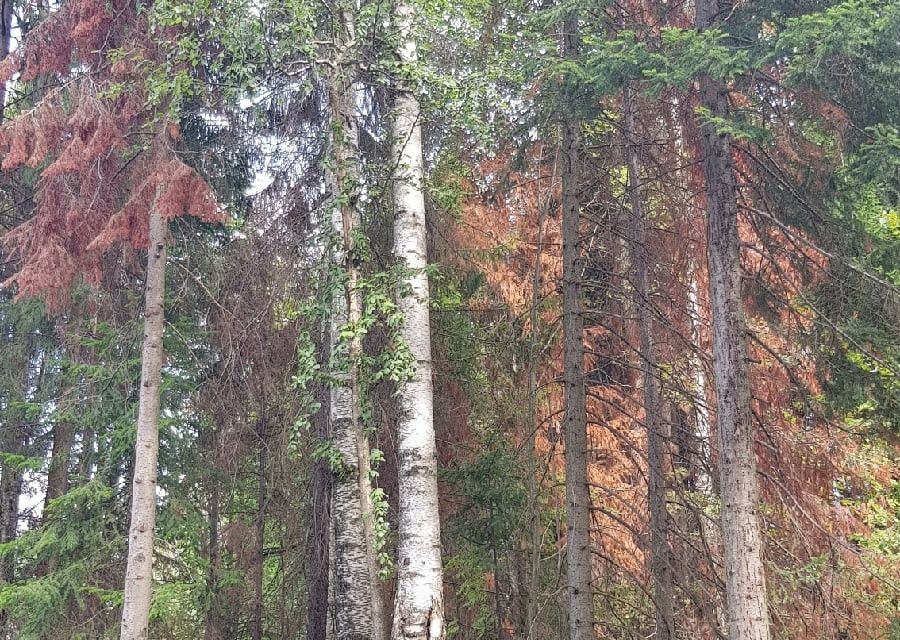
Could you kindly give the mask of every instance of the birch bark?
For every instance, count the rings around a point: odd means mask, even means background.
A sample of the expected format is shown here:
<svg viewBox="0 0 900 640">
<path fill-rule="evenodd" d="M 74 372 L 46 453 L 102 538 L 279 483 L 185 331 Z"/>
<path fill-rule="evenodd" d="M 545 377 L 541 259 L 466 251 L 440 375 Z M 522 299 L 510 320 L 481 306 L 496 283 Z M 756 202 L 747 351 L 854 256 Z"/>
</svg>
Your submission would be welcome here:
<svg viewBox="0 0 900 640">
<path fill-rule="evenodd" d="M 709 385 L 705 364 L 699 354 L 700 346 L 703 342 L 703 328 L 699 284 L 700 272 L 694 258 L 690 258 L 685 268 L 688 281 L 687 300 L 687 312 L 690 322 L 691 338 L 694 348 L 689 357 L 693 375 L 693 401 L 695 425 L 693 434 L 695 443 L 688 463 L 695 476 L 694 488 L 702 497 L 705 505 L 716 503 L 715 490 L 709 470 L 712 466 L 711 445 L 711 430 Z M 698 530 L 710 555 L 710 565 L 715 571 L 716 559 L 722 557 L 720 522 L 711 518 L 704 510 L 698 510 L 696 516 Z M 675 138 L 675 146 L 679 158 L 686 158 L 684 124 L 686 116 L 684 107 L 675 95 L 672 106 L 671 117 Z M 716 589 L 704 610 L 711 612 L 707 618 L 717 631 L 723 633 L 727 626 L 725 616 L 722 594 Z M 682 204 L 686 211 L 691 211 L 691 203 L 685 200 Z"/>
<path fill-rule="evenodd" d="M 424 189 L 424 164 L 419 103 L 409 88 L 402 83 L 396 89 L 393 118 L 394 156 L 397 166 L 393 187 L 395 208 L 394 255 L 406 272 L 398 296 L 398 306 L 404 316 L 400 332 L 414 359 L 414 370 L 410 379 L 399 384 L 398 393 L 399 405 L 397 431 L 399 503 L 398 526 L 398 572 L 392 636 L 393 640 L 441 640 L 445 633 L 442 584 L 442 570 L 436 451 L 433 417 L 433 400 L 428 277 L 426 273 L 427 253 Z M 416 44 L 412 31 L 412 7 L 401 0 L 396 6 L 394 16 L 399 45 L 397 53 L 401 65 L 408 68 L 417 62 Z"/>
<path fill-rule="evenodd" d="M 335 39 L 337 64 L 328 81 L 329 100 L 331 108 L 336 205 L 332 215 L 332 227 L 340 246 L 335 252 L 336 264 L 344 277 L 343 295 L 335 297 L 332 313 L 332 354 L 345 347 L 346 361 L 336 373 L 336 382 L 331 389 L 330 401 L 334 442 L 340 452 L 345 470 L 334 482 L 332 518 L 335 546 L 335 605 L 337 638 L 366 638 L 384 640 L 387 627 L 376 558 L 371 473 L 370 446 L 362 421 L 362 391 L 358 364 L 362 353 L 362 303 L 359 287 L 358 256 L 355 244 L 361 218 L 360 210 L 359 133 L 356 111 L 362 89 L 357 79 L 358 69 L 356 38 L 357 2 L 352 0 L 340 4 Z M 341 345 L 340 332 L 349 328 L 346 345 Z M 351 598 L 340 597 L 343 589 Z"/>
</svg>

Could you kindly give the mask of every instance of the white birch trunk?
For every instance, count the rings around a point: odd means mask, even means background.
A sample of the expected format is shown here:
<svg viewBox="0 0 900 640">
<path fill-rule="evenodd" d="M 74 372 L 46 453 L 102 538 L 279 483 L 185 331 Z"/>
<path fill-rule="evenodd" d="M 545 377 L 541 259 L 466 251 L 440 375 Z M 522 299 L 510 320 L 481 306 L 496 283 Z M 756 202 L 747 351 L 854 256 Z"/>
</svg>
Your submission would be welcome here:
<svg viewBox="0 0 900 640">
<path fill-rule="evenodd" d="M 697 455 L 700 463 L 697 467 L 696 481 L 695 485 L 698 492 L 706 497 L 712 497 L 713 491 L 712 479 L 705 466 L 711 459 L 710 434 L 710 419 L 708 405 L 708 386 L 706 374 L 703 364 L 698 356 L 692 356 L 692 364 L 694 377 L 695 411 L 696 426 L 694 435 L 696 439 L 698 447 Z M 701 321 L 699 299 L 699 286 L 697 281 L 695 264 L 691 261 L 688 266 L 689 275 L 688 308 L 691 326 L 692 340 L 695 345 L 699 345 L 701 340 Z"/>
<path fill-rule="evenodd" d="M 152 591 L 152 573 L 156 502 L 160 381 L 163 356 L 164 290 L 166 252 L 165 241 L 167 222 L 157 211 L 154 203 L 150 213 L 148 259 L 146 274 L 144 332 L 135 455 L 127 565 L 120 640 L 146 640 L 148 636 L 149 615 Z"/>
<path fill-rule="evenodd" d="M 332 230 L 340 242 L 340 248 L 335 253 L 336 264 L 345 276 L 343 296 L 334 296 L 331 330 L 332 355 L 340 348 L 339 333 L 348 324 L 352 333 L 346 345 L 346 369 L 338 372 L 336 385 L 331 388 L 331 413 L 334 442 L 340 451 L 347 474 L 337 478 L 334 483 L 332 520 L 336 549 L 334 606 L 336 611 L 336 638 L 365 638 L 384 640 L 387 626 L 379 580 L 375 544 L 371 475 L 370 447 L 362 422 L 362 392 L 359 373 L 359 360 L 362 353 L 362 337 L 357 328 L 362 314 L 354 240 L 360 221 L 360 186 L 357 108 L 362 87 L 356 80 L 358 62 L 354 59 L 355 51 L 357 4 L 352 1 L 341 4 L 336 37 L 337 66 L 329 81 L 329 99 L 332 110 L 334 175 L 336 203 L 332 216 Z"/>
<path fill-rule="evenodd" d="M 429 285 L 426 272 L 427 255 L 424 189 L 424 164 L 419 104 L 409 87 L 397 86 L 393 119 L 394 156 L 397 166 L 394 182 L 395 217 L 394 236 L 394 253 L 400 265 L 407 270 L 398 295 L 398 306 L 404 316 L 400 333 L 411 352 L 415 368 L 411 379 L 398 385 L 399 405 L 397 431 L 399 502 L 397 587 L 392 634 L 393 640 L 440 640 L 445 634 L 436 450 L 433 420 L 433 403 L 429 300 Z M 412 8 L 402 0 L 396 6 L 394 16 L 399 45 L 398 58 L 402 66 L 414 65 L 417 60 L 416 44 L 412 32 Z"/>
<path fill-rule="evenodd" d="M 340 454 L 341 468 L 334 474 L 330 525 L 332 530 L 333 556 L 331 571 L 333 585 L 331 603 L 337 640 L 369 640 L 373 633 L 372 605 L 371 596 L 375 589 L 370 576 L 368 564 L 369 553 L 364 523 L 362 485 L 368 478 L 368 453 L 366 445 L 366 469 L 360 469 L 360 436 L 364 437 L 359 419 L 359 400 L 355 361 L 358 355 L 359 339 L 354 337 L 347 344 L 341 344 L 340 334 L 348 326 L 359 321 L 359 308 L 355 272 L 352 267 L 343 274 L 344 279 L 341 291 L 334 294 L 330 316 L 331 368 L 332 383 L 329 399 L 331 441 Z M 343 271 L 352 261 L 347 240 L 350 230 L 345 231 L 344 223 L 346 206 L 339 203 L 347 197 L 338 169 L 335 176 L 337 203 L 332 214 L 332 228 L 340 246 L 335 248 L 333 260 Z M 343 143 L 335 140 L 336 165 L 342 165 L 346 159 L 337 159 L 341 155 L 337 150 Z M 349 134 L 345 131 L 338 136 Z"/>
</svg>

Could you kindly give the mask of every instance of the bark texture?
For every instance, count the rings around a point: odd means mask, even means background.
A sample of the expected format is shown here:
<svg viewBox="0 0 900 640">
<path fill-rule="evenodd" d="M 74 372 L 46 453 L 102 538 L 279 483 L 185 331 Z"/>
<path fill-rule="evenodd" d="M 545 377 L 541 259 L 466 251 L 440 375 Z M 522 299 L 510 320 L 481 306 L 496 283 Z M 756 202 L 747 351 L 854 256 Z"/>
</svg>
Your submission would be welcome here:
<svg viewBox="0 0 900 640">
<path fill-rule="evenodd" d="M 362 314 L 357 255 L 354 238 L 360 223 L 359 131 L 356 114 L 360 87 L 357 81 L 356 38 L 356 3 L 352 1 L 340 4 L 335 37 L 337 61 L 334 73 L 329 77 L 329 101 L 331 107 L 336 205 L 332 215 L 333 232 L 339 240 L 339 249 L 335 251 L 335 261 L 344 276 L 343 295 L 334 298 L 332 314 L 332 351 L 342 363 L 333 373 L 336 383 L 331 389 L 330 399 L 333 440 L 341 455 L 343 470 L 334 481 L 332 513 L 335 547 L 335 578 L 334 601 L 337 638 L 365 638 L 384 640 L 387 626 L 379 581 L 374 538 L 374 512 L 372 498 L 370 449 L 362 421 L 362 392 L 358 364 L 362 353 L 362 336 L 358 330 Z M 347 325 L 352 329 L 346 343 L 341 345 L 340 335 Z"/>
<path fill-rule="evenodd" d="M 729 136 L 717 132 L 713 124 L 707 122 L 701 129 L 705 172 L 708 215 L 708 238 L 709 282 L 713 333 L 713 362 L 716 399 L 728 629 L 729 640 L 766 640 L 770 639 L 761 538 L 758 520 L 758 491 L 750 401 L 745 322 L 741 291 L 740 243 L 738 227 L 736 188 Z M 700 79 L 700 103 L 716 117 L 728 118 L 727 88 L 720 82 L 707 76 Z M 713 26 L 720 9 L 716 0 L 699 0 L 697 4 L 697 27 L 702 30 Z"/>
<path fill-rule="evenodd" d="M 47 489 L 45 496 L 44 513 L 50 501 L 65 494 L 68 489 L 68 478 L 69 464 L 74 434 L 72 422 L 62 421 L 54 425 L 52 435 L 52 447 L 50 464 L 48 472 Z"/>
<path fill-rule="evenodd" d="M 539 496 L 540 492 L 538 460 L 536 446 L 537 434 L 540 427 L 540 420 L 537 409 L 537 392 L 538 388 L 537 371 L 539 347 L 538 343 L 539 307 L 541 301 L 542 257 L 544 238 L 544 222 L 552 206 L 548 197 L 540 211 L 538 223 L 538 230 L 535 261 L 532 279 L 532 297 L 529 318 L 531 329 L 528 351 L 528 415 L 530 430 L 527 437 L 529 534 L 530 546 L 527 556 L 529 560 L 527 569 L 528 583 L 525 589 L 524 635 L 527 640 L 536 640 L 540 631 L 537 627 L 538 600 L 540 592 L 540 575 L 543 528 L 539 511 Z M 551 185 L 555 182 L 558 160 L 554 165 Z"/>
<path fill-rule="evenodd" d="M 705 504 L 714 504 L 715 492 L 710 471 L 712 463 L 711 446 L 710 394 L 707 371 L 704 362 L 699 353 L 700 346 L 703 342 L 703 320 L 701 316 L 699 273 L 695 260 L 691 257 L 686 264 L 686 275 L 689 283 L 687 293 L 687 314 L 690 321 L 691 339 L 695 347 L 689 357 L 693 373 L 693 401 L 694 427 L 685 462 L 690 472 L 691 486 L 703 499 Z M 709 564 L 711 573 L 717 573 L 718 558 L 722 558 L 720 522 L 712 518 L 702 509 L 696 509 L 696 526 L 708 551 L 704 558 L 697 560 Z M 677 96 L 673 96 L 671 119 L 675 136 L 675 144 L 679 157 L 686 157 L 684 127 L 685 118 L 691 117 Z M 726 625 L 722 595 L 717 588 L 711 595 L 710 601 L 702 607 L 708 621 L 718 632 L 724 634 Z M 689 211 L 691 203 L 684 201 L 684 208 Z"/>
<path fill-rule="evenodd" d="M 339 365 L 330 372 L 335 381 L 330 390 L 330 435 L 332 444 L 340 454 L 340 468 L 334 472 L 331 502 L 331 535 L 333 547 L 331 606 L 337 640 L 371 638 L 373 631 L 372 609 L 370 595 L 373 589 L 367 566 L 367 549 L 359 487 L 359 470 L 356 431 L 359 427 L 356 420 L 355 399 L 349 373 Z M 333 302 L 331 315 L 332 361 L 342 357 L 335 348 L 338 344 L 341 331 L 347 326 L 348 318 L 347 298 L 338 294 Z M 340 211 L 336 211 L 336 223 L 340 225 Z"/>
<path fill-rule="evenodd" d="M 23 482 L 22 470 L 4 462 L 0 466 L 0 544 L 12 541 L 17 535 L 20 496 Z M 27 439 L 25 425 L 10 421 L 0 425 L 0 452 L 20 455 L 24 453 Z M 0 62 L 10 54 L 12 44 L 13 6 L 14 0 L 0 0 Z M 12 582 L 14 575 L 14 558 L 9 554 L 0 564 L 0 573 L 4 582 Z M 25 351 L 25 359 L 23 367 L 23 399 L 28 391 L 29 364 L 28 359 L 32 353 L 30 340 Z M 0 124 L 4 123 L 7 93 L 5 82 L 0 84 Z"/>
<path fill-rule="evenodd" d="M 308 583 L 307 628 L 306 640 L 325 640 L 328 627 L 328 597 L 331 590 L 329 586 L 330 508 L 332 477 L 326 460 L 318 460 L 315 464 L 313 475 L 312 515 L 311 534 L 309 550 L 310 565 Z M 327 415 L 325 410 L 320 410 L 316 417 L 316 436 L 324 440 L 328 437 Z M 322 403 L 327 406 L 327 402 Z"/>
<path fill-rule="evenodd" d="M 693 453 L 690 457 L 689 464 L 694 476 L 694 490 L 703 497 L 705 504 L 714 504 L 715 490 L 709 470 L 712 463 L 710 438 L 711 432 L 708 400 L 709 390 L 705 368 L 699 356 L 693 354 L 691 359 L 694 369 L 695 421 Z M 696 519 L 699 532 L 708 551 L 706 557 L 712 572 L 719 573 L 716 569 L 717 562 L 708 559 L 723 557 L 722 546 L 721 523 L 714 519 L 703 510 L 697 510 Z M 701 326 L 698 283 L 694 264 L 691 260 L 687 266 L 690 280 L 688 291 L 688 313 L 690 317 L 692 338 L 695 345 L 701 344 Z M 711 600 L 704 609 L 709 612 L 707 618 L 721 634 L 727 627 L 721 590 L 716 589 Z"/>
<path fill-rule="evenodd" d="M 255 543 L 254 564 L 252 572 L 253 580 L 253 617 L 250 631 L 252 640 L 262 640 L 264 631 L 264 595 L 265 523 L 266 505 L 268 492 L 267 485 L 268 445 L 266 441 L 266 425 L 264 421 L 259 424 L 258 432 L 259 442 L 257 477 L 257 510 L 255 522 Z"/>
<path fill-rule="evenodd" d="M 706 371 L 699 357 L 693 357 L 694 372 L 695 414 L 696 425 L 694 435 L 697 441 L 697 453 L 695 462 L 696 472 L 695 486 L 697 491 L 707 497 L 712 497 L 713 493 L 712 479 L 707 469 L 711 459 L 710 444 L 710 421 L 708 403 L 708 388 Z M 699 286 L 697 282 L 696 269 L 692 261 L 688 266 L 690 280 L 688 292 L 688 312 L 690 316 L 692 339 L 695 344 L 699 345 L 702 339 L 699 297 Z"/>
<path fill-rule="evenodd" d="M 151 210 L 146 278 L 144 330 L 135 455 L 127 565 L 120 640 L 146 640 L 148 636 L 149 613 L 151 600 L 154 533 L 156 513 L 156 498 L 161 365 L 163 360 L 164 290 L 166 250 L 165 243 L 167 223 L 153 206 Z"/>
<path fill-rule="evenodd" d="M 0 0 L 0 61 L 6 58 L 10 52 L 11 44 L 11 37 L 13 17 L 13 4 L 14 0 Z M 4 122 L 4 115 L 6 103 L 6 83 L 0 83 L 0 123 Z"/>
<path fill-rule="evenodd" d="M 10 542 L 16 539 L 18 530 L 20 499 L 23 486 L 23 469 L 4 461 L 0 466 L 0 544 Z M 2 437 L 0 437 L 0 452 L 15 455 L 25 455 L 27 445 L 27 430 L 23 420 L 14 419 L 2 424 Z M 15 558 L 9 553 L 0 564 L 1 582 L 12 583 L 15 577 Z M 29 379 L 28 359 L 31 354 L 30 346 L 26 351 L 24 368 L 22 398 L 26 397 Z"/>
<path fill-rule="evenodd" d="M 638 317 L 640 350 L 643 384 L 644 421 L 647 432 L 648 462 L 648 499 L 650 514 L 650 546 L 656 616 L 655 636 L 656 640 L 673 640 L 675 636 L 674 617 L 673 572 L 667 536 L 668 518 L 666 503 L 666 436 L 660 410 L 661 406 L 660 390 L 653 339 L 653 313 L 650 295 L 648 256 L 646 241 L 646 224 L 641 189 L 639 145 L 636 131 L 634 98 L 630 86 L 624 89 L 624 119 L 629 177 L 629 195 L 631 210 L 630 239 L 634 297 Z"/>
<path fill-rule="evenodd" d="M 445 629 L 442 585 L 442 570 L 436 451 L 433 417 L 433 400 L 429 300 L 429 285 L 426 272 L 427 254 L 424 185 L 424 166 L 419 102 L 406 86 L 396 88 L 393 134 L 397 167 L 394 183 L 395 218 L 394 235 L 394 255 L 407 272 L 398 295 L 398 307 L 404 313 L 401 335 L 411 352 L 415 368 L 411 379 L 398 385 L 399 410 L 397 430 L 399 513 L 397 586 L 392 633 L 393 640 L 437 640 L 444 637 Z M 417 59 L 416 45 L 411 26 L 412 7 L 401 0 L 396 6 L 394 18 L 399 42 L 398 57 L 401 65 L 413 65 Z"/>
<path fill-rule="evenodd" d="M 590 501 L 587 468 L 587 437 L 586 398 L 584 366 L 582 278 L 584 262 L 580 245 L 580 206 L 578 198 L 579 144 L 579 124 L 570 114 L 562 118 L 561 134 L 560 173 L 562 182 L 563 304 L 565 409 L 565 470 L 567 525 L 567 552 L 566 561 L 568 592 L 569 640 L 593 640 L 593 602 L 591 582 Z M 561 48 L 564 57 L 572 57 L 577 51 L 577 19 L 569 18 L 562 23 Z"/>
</svg>

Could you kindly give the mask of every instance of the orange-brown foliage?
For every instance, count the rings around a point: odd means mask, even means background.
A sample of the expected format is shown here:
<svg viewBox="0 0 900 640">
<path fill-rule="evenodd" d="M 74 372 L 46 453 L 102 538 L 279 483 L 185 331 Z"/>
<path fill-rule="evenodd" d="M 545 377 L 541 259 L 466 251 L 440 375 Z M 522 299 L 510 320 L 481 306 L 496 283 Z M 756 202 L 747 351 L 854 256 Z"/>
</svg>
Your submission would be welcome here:
<svg viewBox="0 0 900 640">
<path fill-rule="evenodd" d="M 778 632 L 813 639 L 842 627 L 854 637 L 871 638 L 887 621 L 855 600 L 854 593 L 879 591 L 847 537 L 866 533 L 863 511 L 846 507 L 834 498 L 835 481 L 848 482 L 862 472 L 851 463 L 860 447 L 853 435 L 819 415 L 814 400 L 825 372 L 803 340 L 815 320 L 810 311 L 796 304 L 803 292 L 823 278 L 829 258 L 811 248 L 799 229 L 785 230 L 750 212 L 765 206 L 752 200 L 754 182 L 765 179 L 752 158 L 737 150 L 734 157 L 741 195 L 742 264 L 745 273 L 749 360 L 762 494 L 766 507 L 763 526 L 769 541 L 767 551 L 772 589 L 788 599 L 773 610 Z M 644 151 L 649 173 L 664 176 L 664 182 L 647 181 L 645 195 L 653 220 L 647 239 L 652 259 L 653 304 L 661 317 L 654 329 L 658 361 L 670 373 L 664 384 L 672 413 L 693 414 L 698 404 L 715 407 L 709 364 L 711 345 L 706 256 L 702 165 L 691 160 L 700 156 L 692 99 L 681 99 L 676 107 L 646 103 L 644 122 L 664 122 L 667 130 L 646 132 L 648 139 L 669 140 Z M 561 273 L 558 190 L 548 149 L 537 146 L 528 157 L 527 168 L 510 172 L 508 155 L 480 162 L 464 186 L 469 195 L 461 220 L 445 233 L 450 246 L 441 255 L 459 268 L 482 270 L 489 285 L 479 302 L 483 309 L 503 309 L 529 332 L 536 260 L 541 270 L 537 295 L 540 323 L 553 325 L 558 319 L 557 283 Z M 612 293 L 601 320 L 587 324 L 585 370 L 592 371 L 601 359 L 612 359 L 625 367 L 611 384 L 590 384 L 588 405 L 592 458 L 589 475 L 595 489 L 595 547 L 599 556 L 598 576 L 621 570 L 643 584 L 648 580 L 647 547 L 646 448 L 634 321 L 626 296 Z M 561 474 L 559 432 L 562 392 L 555 384 L 561 374 L 561 338 L 558 333 L 535 364 L 542 401 L 538 403 L 538 446 L 558 478 Z M 828 593 L 778 579 L 823 556 L 831 558 L 825 574 L 834 586 Z M 609 285 L 612 292 L 628 277 L 628 257 L 609 229 L 601 229 L 602 253 L 615 271 Z M 697 366 L 707 368 L 708 397 L 691 396 Z M 787 158 L 817 158 L 802 144 L 787 138 L 777 149 L 791 147 Z M 677 555 L 697 558 L 697 549 L 681 544 L 681 533 L 671 539 Z M 698 290 L 698 316 L 692 320 L 689 299 L 692 281 Z M 716 570 L 709 563 L 692 569 L 711 580 Z M 685 503 L 673 481 L 673 509 Z M 528 433 L 527 426 L 511 427 L 513 438 Z M 711 415 L 713 461 L 715 465 L 715 415 Z M 525 371 L 518 373 L 519 389 L 527 387 Z M 584 226 L 585 235 L 598 230 Z"/>
<path fill-rule="evenodd" d="M 63 87 L 49 91 L 34 108 L 21 114 L 0 129 L 0 165 L 6 172 L 25 166 L 40 170 L 32 217 L 1 238 L 3 248 L 19 263 L 19 270 L 2 285 L 18 287 L 17 296 L 42 296 L 54 311 L 66 305 L 71 284 L 79 277 L 91 285 L 99 282 L 104 251 L 123 242 L 136 250 L 147 246 L 149 209 L 154 206 L 167 219 L 190 214 L 208 223 L 224 219 L 212 190 L 195 171 L 178 159 L 173 146 L 178 140 L 177 124 L 167 123 L 155 135 L 155 113 L 144 106 L 143 75 L 136 66 L 153 62 L 157 48 L 149 41 L 145 20 L 132 3 L 125 0 L 71 0 L 30 32 L 22 49 L 23 81 L 49 75 L 74 76 Z M 105 53 L 127 41 L 130 54 L 109 65 Z M 132 86 L 127 92 L 114 89 L 122 83 Z"/>
</svg>

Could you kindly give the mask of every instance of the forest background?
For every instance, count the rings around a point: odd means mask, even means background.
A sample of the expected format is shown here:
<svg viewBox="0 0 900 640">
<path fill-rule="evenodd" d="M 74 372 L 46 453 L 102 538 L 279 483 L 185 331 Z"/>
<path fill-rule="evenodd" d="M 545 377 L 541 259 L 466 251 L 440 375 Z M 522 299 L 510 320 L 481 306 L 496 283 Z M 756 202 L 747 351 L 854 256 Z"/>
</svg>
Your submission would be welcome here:
<svg viewBox="0 0 900 640">
<path fill-rule="evenodd" d="M 900 639 L 900 5 L 884 0 L 631 1 L 350 0 L 2 0 L 0 44 L 0 564 L 0 637 L 17 639 L 524 638 Z"/>
</svg>

